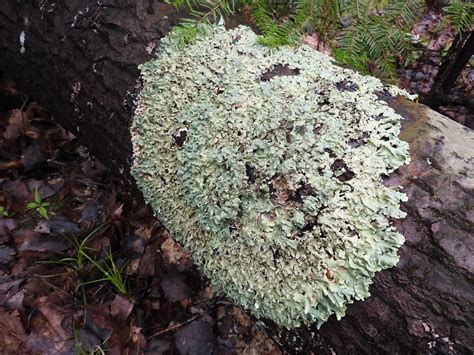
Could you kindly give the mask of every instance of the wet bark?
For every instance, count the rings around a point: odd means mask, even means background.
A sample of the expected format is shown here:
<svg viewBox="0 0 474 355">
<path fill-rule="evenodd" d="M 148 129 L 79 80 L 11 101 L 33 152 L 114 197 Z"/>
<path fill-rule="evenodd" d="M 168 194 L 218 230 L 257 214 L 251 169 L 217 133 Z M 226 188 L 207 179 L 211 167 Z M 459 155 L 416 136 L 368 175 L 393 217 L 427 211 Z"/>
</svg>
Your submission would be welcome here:
<svg viewBox="0 0 474 355">
<path fill-rule="evenodd" d="M 129 126 L 139 74 L 138 66 L 153 56 L 159 40 L 169 29 L 175 20 L 176 15 L 172 7 L 152 0 L 76 0 L 60 1 L 38 0 L 2 0 L 0 4 L 0 72 L 13 79 L 22 90 L 47 107 L 56 119 L 67 128 L 80 137 L 86 146 L 102 161 L 117 172 L 126 174 L 131 150 Z"/>
<path fill-rule="evenodd" d="M 449 94 L 460 74 L 474 54 L 474 31 L 468 31 L 463 33 L 458 34 L 450 48 L 447 54 L 443 59 L 440 67 L 430 91 L 422 98 L 424 103 L 434 109 L 444 104 L 459 104 L 474 110 L 474 98 L 470 97 L 458 97 Z"/>
<path fill-rule="evenodd" d="M 384 98 L 405 117 L 401 138 L 410 143 L 412 162 L 392 175 L 386 182 L 403 185 L 410 200 L 402 207 L 409 213 L 406 219 L 394 222 L 407 241 L 400 251 L 400 261 L 397 267 L 378 273 L 371 289 L 372 296 L 367 300 L 350 305 L 346 316 L 340 321 L 332 319 L 319 330 L 310 327 L 289 331 L 266 322 L 261 326 L 289 353 L 385 354 L 434 353 L 469 353 L 474 351 L 474 290 L 473 185 L 474 135 L 472 131 L 421 105 L 401 99 Z M 138 65 L 151 58 L 160 39 L 175 20 L 176 15 L 169 6 L 150 0 L 80 0 L 57 1 L 33 0 L 26 1 L 4 0 L 0 2 L 0 70 L 13 79 L 26 92 L 45 106 L 66 127 L 77 134 L 82 141 L 106 166 L 127 177 L 131 153 L 129 130 L 134 98 L 139 82 Z"/>
</svg>

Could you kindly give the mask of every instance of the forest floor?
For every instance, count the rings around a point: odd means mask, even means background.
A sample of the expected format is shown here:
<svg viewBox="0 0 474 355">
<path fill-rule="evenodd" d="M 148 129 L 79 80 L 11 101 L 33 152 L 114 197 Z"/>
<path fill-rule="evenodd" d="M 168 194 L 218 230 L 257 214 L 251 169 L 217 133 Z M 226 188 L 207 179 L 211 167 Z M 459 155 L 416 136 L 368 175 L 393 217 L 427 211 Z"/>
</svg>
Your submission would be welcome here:
<svg viewBox="0 0 474 355">
<path fill-rule="evenodd" d="M 133 197 L 125 186 L 90 155 L 72 134 L 64 129 L 38 104 L 19 93 L 12 82 L 0 81 L 0 347 L 2 353 L 87 354 L 115 353 L 120 354 L 163 353 L 224 354 L 279 354 L 278 346 L 258 329 L 258 323 L 224 298 L 217 295 L 206 278 L 199 273 L 189 257 L 152 216 L 149 208 L 141 201 Z M 439 15 L 426 14 L 412 32 L 420 37 L 422 49 L 417 60 L 399 71 L 400 85 L 419 93 L 426 93 L 432 84 L 442 55 L 454 37 L 453 30 L 436 31 Z M 440 107 L 440 112 L 473 129 L 474 113 L 461 106 Z M 460 95 L 469 95 L 473 91 L 474 72 L 470 66 L 462 74 L 453 90 Z"/>
<path fill-rule="evenodd" d="M 66 354 L 95 354 L 184 353 L 203 354 L 258 353 L 279 354 L 277 346 L 258 330 L 256 324 L 239 308 L 215 294 L 211 285 L 196 269 L 189 257 L 152 216 L 149 208 L 141 201 L 132 198 L 128 190 L 80 145 L 76 138 L 60 126 L 36 103 L 20 96 L 10 81 L 0 83 L 0 95 L 9 96 L 15 107 L 0 113 L 0 348 L 3 354 L 23 353 Z"/>
</svg>

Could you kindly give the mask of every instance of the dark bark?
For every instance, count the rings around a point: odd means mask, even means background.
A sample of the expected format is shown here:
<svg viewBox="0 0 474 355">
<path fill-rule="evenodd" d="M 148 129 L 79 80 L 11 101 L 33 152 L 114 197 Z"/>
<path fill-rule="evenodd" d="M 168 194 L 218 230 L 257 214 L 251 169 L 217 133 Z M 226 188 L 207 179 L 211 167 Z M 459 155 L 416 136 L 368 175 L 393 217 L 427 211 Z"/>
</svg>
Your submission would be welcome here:
<svg viewBox="0 0 474 355">
<path fill-rule="evenodd" d="M 45 106 L 67 128 L 79 136 L 88 148 L 107 165 L 120 173 L 127 171 L 131 149 L 129 125 L 139 73 L 137 66 L 150 58 L 159 40 L 168 30 L 174 19 L 175 13 L 170 6 L 150 0 L 77 0 L 73 1 L 23 0 L 0 1 L 0 71 L 13 78 L 23 90 Z M 24 44 L 19 40 L 24 32 Z"/>
<path fill-rule="evenodd" d="M 394 224 L 408 239 L 400 251 L 400 261 L 397 267 L 378 273 L 371 289 L 372 297 L 350 305 L 346 316 L 340 321 L 332 319 L 318 331 L 310 327 L 288 331 L 265 322 L 264 327 L 287 352 L 352 354 L 367 353 L 375 354 L 446 353 L 453 349 L 459 353 L 474 352 L 474 285 L 473 276 L 474 270 L 472 224 L 474 218 L 472 193 L 473 183 L 473 132 L 422 105 L 392 98 L 386 98 L 405 118 L 401 138 L 410 143 L 412 163 L 394 174 L 386 182 L 404 185 L 410 200 L 403 206 L 409 217 Z M 170 7 L 150 0 L 108 0 L 28 1 L 2 0 L 0 4 L 0 69 L 16 81 L 22 89 L 49 109 L 58 120 L 78 135 L 97 157 L 109 167 L 127 175 L 131 150 L 129 128 L 139 73 L 137 66 L 151 57 L 150 50 L 169 28 L 176 16 Z M 25 31 L 24 54 L 20 41 L 21 31 Z"/>
<path fill-rule="evenodd" d="M 440 105 L 452 103 L 453 99 L 449 94 L 461 72 L 467 64 L 474 53 L 474 31 L 469 31 L 467 32 L 458 34 L 448 52 L 446 56 L 443 58 L 442 63 L 436 76 L 432 87 L 430 91 L 423 99 L 424 103 L 433 108 L 439 107 Z M 462 104 L 474 110 L 474 99 L 470 98 L 466 98 Z"/>
</svg>

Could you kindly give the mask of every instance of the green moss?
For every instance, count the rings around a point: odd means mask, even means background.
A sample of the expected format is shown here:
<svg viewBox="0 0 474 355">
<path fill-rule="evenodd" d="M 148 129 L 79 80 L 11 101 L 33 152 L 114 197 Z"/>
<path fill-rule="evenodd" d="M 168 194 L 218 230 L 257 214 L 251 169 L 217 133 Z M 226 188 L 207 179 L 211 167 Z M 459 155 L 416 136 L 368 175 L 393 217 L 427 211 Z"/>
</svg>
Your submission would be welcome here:
<svg viewBox="0 0 474 355">
<path fill-rule="evenodd" d="M 272 50 L 256 44 L 257 37 L 249 28 L 242 27 L 229 31 L 217 26 L 208 37 L 181 49 L 169 38 L 163 41 L 160 56 L 141 66 L 143 85 L 132 129 L 134 152 L 133 175 L 157 217 L 190 252 L 196 262 L 218 289 L 259 317 L 267 317 L 287 327 L 316 322 L 320 325 L 332 314 L 342 318 L 349 302 L 370 296 L 368 289 L 375 272 L 395 265 L 398 260 L 397 251 L 405 239 L 389 225 L 389 218 L 404 217 L 398 203 L 406 197 L 398 188 L 383 186 L 381 178 L 409 160 L 408 145 L 397 138 L 400 128 L 400 117 L 373 93 L 384 89 L 394 94 L 407 94 L 396 88 L 383 86 L 380 81 L 334 65 L 329 57 L 304 46 Z M 268 73 L 280 68 L 280 74 L 271 78 Z"/>
</svg>

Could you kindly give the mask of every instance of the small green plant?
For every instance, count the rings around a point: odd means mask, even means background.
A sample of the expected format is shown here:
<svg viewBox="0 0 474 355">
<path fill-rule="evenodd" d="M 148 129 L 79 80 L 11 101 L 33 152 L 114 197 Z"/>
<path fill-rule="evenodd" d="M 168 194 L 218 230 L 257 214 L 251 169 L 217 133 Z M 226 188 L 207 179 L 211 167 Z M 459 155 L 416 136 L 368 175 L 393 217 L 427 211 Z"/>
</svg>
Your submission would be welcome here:
<svg viewBox="0 0 474 355">
<path fill-rule="evenodd" d="M 68 264 L 75 268 L 75 269 L 79 271 L 83 271 L 88 261 L 84 255 L 86 255 L 88 251 L 94 250 L 86 245 L 92 237 L 107 224 L 104 223 L 99 226 L 95 228 L 85 237 L 81 241 L 72 236 L 70 237 L 66 237 L 70 243 L 74 246 L 74 251 L 73 256 L 64 258 L 54 261 L 41 261 L 38 263 L 59 264 Z"/>
<path fill-rule="evenodd" d="M 31 202 L 27 204 L 27 210 L 35 209 L 43 218 L 48 219 L 49 219 L 49 215 L 48 208 L 51 205 L 47 202 L 43 202 L 41 198 L 40 194 L 37 188 L 35 189 L 34 198 L 34 202 Z"/>
<path fill-rule="evenodd" d="M 109 281 L 121 294 L 128 294 L 126 283 L 126 279 L 122 275 L 127 266 L 126 262 L 122 267 L 118 267 L 113 257 L 111 249 L 109 249 L 106 256 L 105 260 L 104 265 L 102 265 L 85 252 L 85 250 L 80 251 L 84 258 L 90 262 L 102 273 L 104 277 L 99 279 L 90 281 L 82 284 L 83 285 L 105 281 Z"/>
<path fill-rule="evenodd" d="M 3 217 L 9 217 L 9 214 L 7 210 L 2 206 L 0 206 L 0 218 Z"/>
</svg>

